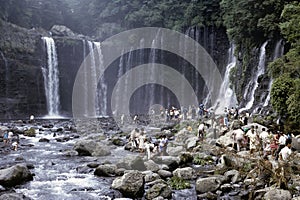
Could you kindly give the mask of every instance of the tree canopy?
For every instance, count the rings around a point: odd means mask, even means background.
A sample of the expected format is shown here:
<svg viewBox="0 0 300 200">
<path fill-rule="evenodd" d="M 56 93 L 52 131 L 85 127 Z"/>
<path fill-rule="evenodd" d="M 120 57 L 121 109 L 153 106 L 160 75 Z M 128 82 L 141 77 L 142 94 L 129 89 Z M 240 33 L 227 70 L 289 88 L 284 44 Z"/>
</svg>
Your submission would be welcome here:
<svg viewBox="0 0 300 200">
<path fill-rule="evenodd" d="M 269 65 L 269 71 L 274 80 L 272 87 L 271 94 L 271 103 L 274 108 L 280 115 L 286 119 L 286 128 L 288 131 L 299 130 L 300 124 L 300 57 L 300 13 L 300 2 L 292 2 L 292 3 L 285 5 L 281 17 L 282 21 L 279 26 L 281 31 L 285 38 L 290 44 L 292 48 L 282 57 L 276 60 Z"/>
</svg>

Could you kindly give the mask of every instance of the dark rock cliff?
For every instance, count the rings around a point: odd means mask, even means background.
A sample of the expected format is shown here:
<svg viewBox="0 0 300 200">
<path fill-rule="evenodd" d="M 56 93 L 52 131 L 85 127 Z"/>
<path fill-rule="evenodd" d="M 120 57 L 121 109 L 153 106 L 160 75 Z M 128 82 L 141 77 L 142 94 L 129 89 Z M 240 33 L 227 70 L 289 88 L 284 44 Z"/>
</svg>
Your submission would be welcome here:
<svg viewBox="0 0 300 200">
<path fill-rule="evenodd" d="M 43 54 L 42 50 L 41 33 L 36 30 L 28 30 L 6 22 L 0 21 L 0 79 L 0 118 L 10 118 L 27 117 L 32 113 L 42 115 L 46 113 L 46 105 L 44 89 L 44 85 L 42 71 L 42 60 Z"/>
</svg>

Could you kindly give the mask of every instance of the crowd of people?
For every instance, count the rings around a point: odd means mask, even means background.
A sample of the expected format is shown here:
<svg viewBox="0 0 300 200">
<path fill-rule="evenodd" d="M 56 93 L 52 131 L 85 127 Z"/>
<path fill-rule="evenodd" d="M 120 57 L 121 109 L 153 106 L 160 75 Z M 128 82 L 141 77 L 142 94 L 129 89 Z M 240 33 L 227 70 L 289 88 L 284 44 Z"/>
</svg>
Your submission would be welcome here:
<svg viewBox="0 0 300 200">
<path fill-rule="evenodd" d="M 292 152 L 291 148 L 292 140 L 292 135 L 288 134 L 284 134 L 282 131 L 277 131 L 273 134 L 271 130 L 267 130 L 263 127 L 261 131 L 258 131 L 258 126 L 251 126 L 250 130 L 244 130 L 240 128 L 233 130 L 233 138 L 238 152 L 243 148 L 247 148 L 248 143 L 249 145 L 250 154 L 252 154 L 256 151 L 261 151 L 265 155 L 272 155 L 276 160 L 280 159 L 283 160 L 287 160 L 289 156 Z"/>
<path fill-rule="evenodd" d="M 159 139 L 157 139 L 147 136 L 146 132 L 145 132 L 144 128 L 138 129 L 140 128 L 135 128 L 135 129 L 131 131 L 129 140 L 131 144 L 131 150 L 137 150 L 141 153 L 146 153 L 148 159 L 149 159 L 154 155 L 167 155 L 167 151 L 168 139 L 166 135 L 161 135 Z"/>
</svg>

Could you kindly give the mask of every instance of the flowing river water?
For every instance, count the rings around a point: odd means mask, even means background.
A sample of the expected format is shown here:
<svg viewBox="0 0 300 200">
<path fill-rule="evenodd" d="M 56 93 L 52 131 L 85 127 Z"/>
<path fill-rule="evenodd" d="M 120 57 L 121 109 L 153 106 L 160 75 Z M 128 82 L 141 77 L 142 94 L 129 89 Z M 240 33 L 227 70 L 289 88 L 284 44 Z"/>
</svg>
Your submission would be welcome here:
<svg viewBox="0 0 300 200">
<path fill-rule="evenodd" d="M 94 199 L 110 199 L 116 196 L 120 196 L 119 192 L 111 190 L 110 188 L 113 178 L 106 178 L 98 177 L 94 175 L 94 169 L 87 167 L 87 164 L 92 163 L 114 162 L 131 153 L 124 150 L 124 147 L 113 148 L 110 156 L 101 157 L 77 156 L 72 155 L 72 149 L 75 142 L 80 139 L 77 134 L 66 131 L 60 131 L 54 138 L 53 131 L 45 130 L 40 132 L 34 137 L 27 137 L 23 135 L 20 135 L 20 145 L 18 151 L 9 151 L 7 148 L 6 151 L 1 153 L 1 157 L 0 166 L 9 166 L 18 163 L 26 163 L 26 164 L 34 167 L 30 170 L 34 175 L 33 181 L 24 184 L 16 187 L 16 191 L 22 193 L 29 198 L 39 200 L 55 200 Z M 39 142 L 40 139 L 48 139 L 50 142 Z M 64 138 L 68 138 L 68 141 L 63 141 Z M 41 126 L 37 126 L 34 128 L 42 128 Z M 62 141 L 58 141 L 61 137 Z"/>
</svg>

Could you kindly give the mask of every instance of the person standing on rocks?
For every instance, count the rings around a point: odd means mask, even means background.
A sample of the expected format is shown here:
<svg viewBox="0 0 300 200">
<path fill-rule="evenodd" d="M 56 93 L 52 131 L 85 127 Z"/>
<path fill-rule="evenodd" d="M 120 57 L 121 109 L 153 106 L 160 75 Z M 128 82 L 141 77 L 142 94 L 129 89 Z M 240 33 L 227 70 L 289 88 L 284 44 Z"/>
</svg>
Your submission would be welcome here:
<svg viewBox="0 0 300 200">
<path fill-rule="evenodd" d="M 161 136 L 159 144 L 159 151 L 162 156 L 168 155 L 167 154 L 166 149 L 167 151 L 168 140 L 166 136 L 167 135 L 162 135 L 164 136 Z"/>
<path fill-rule="evenodd" d="M 205 124 L 203 123 L 201 123 L 198 128 L 198 138 L 201 140 L 199 141 L 203 141 L 205 133 Z"/>
<path fill-rule="evenodd" d="M 253 125 L 252 127 L 251 125 L 251 129 L 246 133 L 246 135 L 249 139 L 249 144 L 250 144 L 249 146 L 250 150 L 250 154 L 253 154 L 255 150 L 256 151 L 257 150 L 259 145 L 260 145 L 260 141 L 259 136 L 255 130 Z"/>
<path fill-rule="evenodd" d="M 13 132 L 9 131 L 8 134 L 8 136 L 7 143 L 11 143 L 12 142 L 13 134 L 14 136 Z"/>
<path fill-rule="evenodd" d="M 243 130 L 241 128 L 233 130 L 232 136 L 233 134 L 234 143 L 235 143 L 237 147 L 237 148 L 238 153 L 241 149 L 242 146 L 243 148 L 246 142 L 245 138 L 245 134 Z"/>
<path fill-rule="evenodd" d="M 8 142 L 8 133 L 6 130 L 3 135 L 3 140 L 4 144 L 7 144 Z"/>
<path fill-rule="evenodd" d="M 265 149 L 267 145 L 270 141 L 269 140 L 269 135 L 265 128 L 262 128 L 262 131 L 259 135 L 260 138 L 262 142 L 262 146 L 263 150 Z"/>
<path fill-rule="evenodd" d="M 283 132 L 279 132 L 280 137 L 279 138 L 279 146 L 276 152 L 276 156 L 275 160 L 278 160 L 280 151 L 286 146 L 287 137 Z"/>
<path fill-rule="evenodd" d="M 137 137 L 139 130 L 140 129 L 136 128 L 135 129 L 131 131 L 130 136 L 131 146 L 132 150 L 137 148 L 138 146 L 137 139 L 136 141 Z"/>
<path fill-rule="evenodd" d="M 287 139 L 286 142 L 286 144 L 284 148 L 283 147 L 279 153 L 279 156 L 280 160 L 286 161 L 292 153 L 291 147 L 292 145 L 292 141 L 291 139 Z"/>
<path fill-rule="evenodd" d="M 140 134 L 138 138 L 137 138 L 139 146 L 139 150 L 141 153 L 144 152 L 145 148 L 145 144 L 146 136 L 144 129 L 145 128 L 141 128 Z"/>
</svg>

